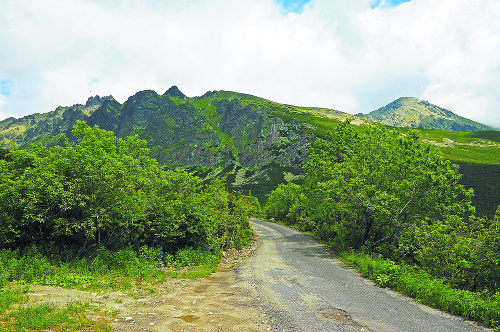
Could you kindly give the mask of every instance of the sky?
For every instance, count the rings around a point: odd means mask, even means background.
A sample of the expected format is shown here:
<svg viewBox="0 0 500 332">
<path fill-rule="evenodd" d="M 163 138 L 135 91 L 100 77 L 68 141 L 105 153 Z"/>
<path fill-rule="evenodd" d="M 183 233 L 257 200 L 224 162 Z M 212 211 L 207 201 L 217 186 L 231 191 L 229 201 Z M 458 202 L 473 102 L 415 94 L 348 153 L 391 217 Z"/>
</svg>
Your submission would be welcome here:
<svg viewBox="0 0 500 332">
<path fill-rule="evenodd" d="M 247 93 L 285 104 L 331 108 L 352 114 L 373 111 L 403 96 L 418 97 L 472 120 L 500 128 L 500 0 L 251 0 L 21 0 L 0 0 L 0 119 L 53 111 L 56 107 L 84 104 L 91 95 L 112 96 L 121 103 L 138 91 L 150 89 L 162 94 L 174 84 L 190 98 L 214 90 L 226 90 Z"/>
</svg>

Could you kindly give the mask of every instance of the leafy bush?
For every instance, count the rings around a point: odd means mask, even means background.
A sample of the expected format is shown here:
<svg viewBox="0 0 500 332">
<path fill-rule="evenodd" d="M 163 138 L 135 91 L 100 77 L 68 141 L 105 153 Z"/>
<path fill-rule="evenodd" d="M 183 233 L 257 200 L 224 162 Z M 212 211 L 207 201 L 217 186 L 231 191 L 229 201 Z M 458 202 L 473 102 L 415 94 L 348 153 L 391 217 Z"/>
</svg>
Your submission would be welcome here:
<svg viewBox="0 0 500 332">
<path fill-rule="evenodd" d="M 474 210 L 471 204 L 472 191 L 467 191 L 459 184 L 460 176 L 455 165 L 444 159 L 438 150 L 422 143 L 417 132 L 412 131 L 405 135 L 395 130 L 390 130 L 380 125 L 364 125 L 357 133 L 347 122 L 339 124 L 330 134 L 329 140 L 317 139 L 310 151 L 309 158 L 306 164 L 306 182 L 301 187 L 292 183 L 280 186 L 270 194 L 264 210 L 267 218 L 274 218 L 291 225 L 297 225 L 302 229 L 314 232 L 340 250 L 362 247 L 389 255 L 394 255 L 401 236 L 409 226 L 425 218 L 440 220 L 451 215 L 470 216 Z"/>
<path fill-rule="evenodd" d="M 296 224 L 299 220 L 301 216 L 302 204 L 301 206 L 302 192 L 302 187 L 292 182 L 285 184 L 281 184 L 273 191 L 268 196 L 267 203 L 264 208 L 264 216 L 269 219 L 273 219 L 282 221 L 290 225 Z"/>
<path fill-rule="evenodd" d="M 454 287 L 473 291 L 496 290 L 500 288 L 500 219 L 491 220 L 471 218 L 467 223 L 456 217 L 443 221 L 434 221 L 426 220 L 411 226 L 408 231 L 402 235 L 399 250 L 405 258 L 416 263 L 433 276 L 446 278 L 447 282 Z"/>
</svg>

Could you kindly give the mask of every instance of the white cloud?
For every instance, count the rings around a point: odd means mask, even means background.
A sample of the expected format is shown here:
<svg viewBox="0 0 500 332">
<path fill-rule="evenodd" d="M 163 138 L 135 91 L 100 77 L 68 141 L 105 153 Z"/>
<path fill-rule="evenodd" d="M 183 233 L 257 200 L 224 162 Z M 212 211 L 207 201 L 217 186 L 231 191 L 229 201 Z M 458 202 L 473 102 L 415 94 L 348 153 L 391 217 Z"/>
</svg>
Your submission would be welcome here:
<svg viewBox="0 0 500 332">
<path fill-rule="evenodd" d="M 2 110 L 2 108 L 5 103 L 5 96 L 1 94 L 0 95 L 0 122 L 2 118 L 3 119 L 4 119 L 8 117 L 9 117 L 7 113 L 3 113 Z"/>
<path fill-rule="evenodd" d="M 253 94 L 283 103 L 329 107 L 352 113 L 370 111 L 382 106 L 401 96 L 416 96 L 475 120 L 500 126 L 500 100 L 497 95 L 500 85 L 500 34 L 500 3 L 495 0 L 478 0 L 474 2 L 459 0 L 414 0 L 392 8 L 371 8 L 372 0 L 313 0 L 300 14 L 290 13 L 284 16 L 274 0 L 255 0 L 250 2 L 238 0 L 101 1 L 79 0 L 16 1 L 3 0 L 0 15 L 0 49 L 8 51 L 0 52 L 0 80 L 13 81 L 12 93 L 2 101 L 0 117 L 10 114 L 21 116 L 36 112 L 48 112 L 58 106 L 85 102 L 90 95 L 112 95 L 121 102 L 139 90 L 154 89 L 160 94 L 174 84 L 188 95 L 200 95 L 209 90 L 225 89 Z"/>
</svg>

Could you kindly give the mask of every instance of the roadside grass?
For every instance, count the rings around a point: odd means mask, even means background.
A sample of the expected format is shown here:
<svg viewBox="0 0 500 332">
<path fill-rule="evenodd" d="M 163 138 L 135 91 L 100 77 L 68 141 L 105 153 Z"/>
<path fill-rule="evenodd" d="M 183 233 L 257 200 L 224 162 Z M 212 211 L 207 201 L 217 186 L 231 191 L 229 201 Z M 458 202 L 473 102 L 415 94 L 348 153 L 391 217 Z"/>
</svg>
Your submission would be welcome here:
<svg viewBox="0 0 500 332">
<path fill-rule="evenodd" d="M 190 248 L 182 249 L 174 255 L 165 254 L 159 249 L 144 247 L 138 252 L 128 249 L 115 252 L 104 250 L 98 250 L 88 257 L 68 260 L 46 256 L 39 248 L 33 247 L 23 252 L 5 249 L 0 250 L 0 331 L 30 331 L 45 330 L 78 331 L 82 330 L 101 331 L 111 331 L 110 323 L 113 313 L 106 312 L 100 307 L 86 303 L 71 303 L 65 306 L 29 303 L 27 294 L 31 285 L 47 285 L 102 293 L 111 290 L 126 291 L 135 297 L 155 293 L 154 285 L 168 278 L 185 278 L 194 279 L 209 275 L 217 270 L 219 257 L 211 252 Z"/>
<path fill-rule="evenodd" d="M 77 288 L 81 290 L 97 290 L 117 289 L 126 290 L 135 285 L 160 282 L 163 278 L 176 277 L 184 277 L 191 278 L 209 275 L 217 269 L 219 259 L 217 255 L 204 250 L 187 248 L 179 250 L 175 255 L 165 254 L 159 249 L 144 247 L 138 252 L 129 249 L 121 250 L 116 252 L 100 249 L 87 257 L 68 260 L 43 254 L 39 248 L 32 247 L 23 252 L 6 249 L 0 250 L 0 286 L 13 282 L 28 284 L 34 284 Z"/>
<path fill-rule="evenodd" d="M 5 331 L 34 331 L 39 330 L 54 329 L 62 331 L 77 331 L 86 330 L 107 332 L 112 330 L 106 317 L 110 317 L 114 314 L 103 311 L 100 307 L 93 306 L 89 304 L 77 302 L 71 303 L 64 307 L 57 307 L 53 305 L 45 304 L 32 304 L 28 303 L 28 297 L 26 294 L 30 287 L 21 288 L 15 285 L 9 285 L 9 288 L 3 288 L 0 292 L 0 330 Z"/>
<path fill-rule="evenodd" d="M 450 286 L 443 280 L 434 278 L 415 267 L 397 264 L 390 260 L 354 251 L 340 253 L 339 258 L 346 264 L 361 272 L 363 276 L 373 280 L 380 286 L 390 288 L 415 299 L 419 302 L 455 315 L 461 316 L 478 322 L 485 326 L 495 328 L 496 332 L 500 331 L 500 293 L 493 294 L 479 293 L 455 289 Z"/>
</svg>

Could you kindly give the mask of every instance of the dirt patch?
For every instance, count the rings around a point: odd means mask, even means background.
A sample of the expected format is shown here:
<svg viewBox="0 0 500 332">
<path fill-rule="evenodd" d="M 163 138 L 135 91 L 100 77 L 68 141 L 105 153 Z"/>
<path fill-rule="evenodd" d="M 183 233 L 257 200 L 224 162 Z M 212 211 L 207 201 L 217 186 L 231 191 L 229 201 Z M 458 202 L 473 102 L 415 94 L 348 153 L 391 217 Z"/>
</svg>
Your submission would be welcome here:
<svg viewBox="0 0 500 332">
<path fill-rule="evenodd" d="M 157 285 L 151 286 L 155 291 L 150 295 L 127 294 L 117 291 L 100 294 L 46 286 L 33 286 L 30 295 L 31 301 L 61 305 L 77 301 L 90 303 L 101 306 L 108 310 L 115 310 L 117 314 L 111 325 L 117 331 L 189 331 L 193 332 L 210 331 L 269 331 L 274 330 L 263 310 L 256 301 L 235 278 L 234 266 L 252 254 L 258 245 L 258 241 L 254 241 L 252 245 L 240 250 L 231 250 L 225 253 L 218 272 L 214 273 L 208 277 L 196 280 L 180 279 L 169 279 Z"/>
</svg>

